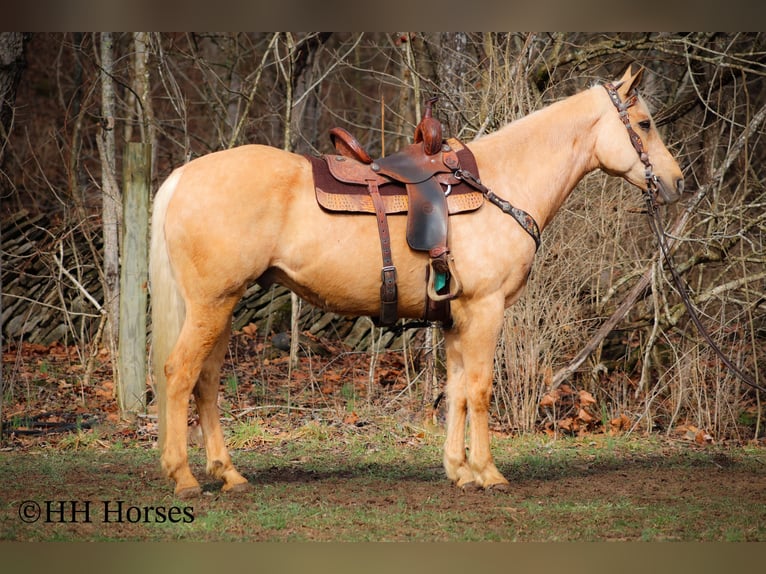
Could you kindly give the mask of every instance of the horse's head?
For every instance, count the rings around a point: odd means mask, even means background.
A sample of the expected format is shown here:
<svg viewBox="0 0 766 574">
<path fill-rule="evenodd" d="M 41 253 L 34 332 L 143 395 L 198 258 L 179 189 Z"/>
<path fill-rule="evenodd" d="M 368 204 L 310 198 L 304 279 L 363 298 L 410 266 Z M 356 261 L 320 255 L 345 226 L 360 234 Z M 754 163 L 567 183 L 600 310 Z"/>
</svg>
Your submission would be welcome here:
<svg viewBox="0 0 766 574">
<path fill-rule="evenodd" d="M 609 174 L 620 176 L 645 191 L 650 188 L 654 191 L 657 203 L 671 203 L 679 199 L 684 187 L 684 181 L 681 169 L 662 141 L 645 103 L 636 90 L 643 74 L 643 67 L 634 73 L 630 65 L 620 80 L 596 89 L 603 93 L 605 112 L 599 122 L 599 131 L 596 147 L 596 155 L 601 168 Z"/>
</svg>

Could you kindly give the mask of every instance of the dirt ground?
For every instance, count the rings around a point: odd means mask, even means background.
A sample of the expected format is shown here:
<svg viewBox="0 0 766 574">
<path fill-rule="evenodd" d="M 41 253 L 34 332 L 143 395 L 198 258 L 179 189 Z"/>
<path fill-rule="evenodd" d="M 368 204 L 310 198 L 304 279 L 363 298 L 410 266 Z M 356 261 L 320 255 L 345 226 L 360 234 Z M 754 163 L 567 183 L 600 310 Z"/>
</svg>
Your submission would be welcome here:
<svg viewBox="0 0 766 574">
<path fill-rule="evenodd" d="M 595 432 L 554 439 L 545 434 L 522 437 L 495 430 L 492 443 L 497 465 L 513 485 L 509 492 L 462 491 L 449 483 L 441 468 L 442 425 L 422 425 L 422 413 L 392 399 L 403 394 L 402 366 L 394 356 L 381 356 L 375 401 L 366 401 L 369 389 L 368 358 L 350 355 L 334 362 L 332 370 L 316 363 L 297 369 L 288 388 L 272 384 L 284 377 L 285 361 L 277 355 L 254 366 L 239 356 L 223 371 L 221 411 L 236 466 L 252 483 L 247 493 L 222 495 L 219 482 L 204 477 L 204 459 L 200 448 L 190 447 L 192 468 L 203 484 L 203 496 L 188 502 L 173 497 L 171 484 L 160 472 L 156 447 L 156 419 L 150 414 L 128 424 L 117 417 L 108 365 L 100 362 L 86 386 L 68 348 L 30 349 L 4 353 L 5 379 L 15 385 L 3 412 L 8 431 L 0 449 L 0 540 L 26 541 L 45 540 L 449 541 L 534 541 L 667 540 L 766 541 L 766 451 L 761 444 L 712 444 L 690 430 L 673 437 L 631 437 Z M 190 445 L 196 443 L 194 414 L 190 409 Z M 259 379 L 245 379 L 244 370 L 257 368 Z"/>
<path fill-rule="evenodd" d="M 515 451 L 513 438 L 496 438 L 494 448 L 499 468 L 513 484 L 509 493 L 459 490 L 447 481 L 439 464 L 439 445 L 433 440 L 407 442 L 394 436 L 392 445 L 381 444 L 380 432 L 357 435 L 352 439 L 341 429 L 321 442 L 272 443 L 233 453 L 235 462 L 251 483 L 248 491 L 235 495 L 220 493 L 220 482 L 205 477 L 202 453 L 192 448 L 192 468 L 203 484 L 203 496 L 183 501 L 172 496 L 172 485 L 160 472 L 156 448 L 104 448 L 92 444 L 80 450 L 43 448 L 0 451 L 0 540 L 30 541 L 43 540 L 352 541 L 699 541 L 766 541 L 766 466 L 762 449 L 749 452 L 657 443 L 642 446 L 640 439 L 610 445 L 598 440 L 585 443 L 564 440 L 552 446 L 522 444 L 521 452 Z M 368 451 L 358 455 L 360 445 Z"/>
</svg>

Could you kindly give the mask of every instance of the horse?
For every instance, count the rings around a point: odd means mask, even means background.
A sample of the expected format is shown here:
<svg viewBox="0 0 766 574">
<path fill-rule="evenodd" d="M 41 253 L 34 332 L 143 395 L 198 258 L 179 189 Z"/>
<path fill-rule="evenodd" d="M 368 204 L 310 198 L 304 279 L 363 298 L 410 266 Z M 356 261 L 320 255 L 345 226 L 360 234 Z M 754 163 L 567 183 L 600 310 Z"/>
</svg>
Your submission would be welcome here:
<svg viewBox="0 0 766 574">
<path fill-rule="evenodd" d="M 375 217 L 326 212 L 316 202 L 310 162 L 306 157 L 268 146 L 251 144 L 203 155 L 174 170 L 156 193 L 151 226 L 150 271 L 156 392 L 159 407 L 161 466 L 175 484 L 175 494 L 182 499 L 200 495 L 202 489 L 189 468 L 187 453 L 187 413 L 190 397 L 194 396 L 204 439 L 207 473 L 222 483 L 224 493 L 247 489 L 247 479 L 237 471 L 225 446 L 217 405 L 220 369 L 227 349 L 234 306 L 254 281 L 265 287 L 278 282 L 316 306 L 348 316 L 376 316 L 380 309 L 380 246 Z M 647 106 L 637 91 L 643 70 L 630 65 L 617 82 L 595 84 L 466 144 L 475 157 L 482 183 L 496 195 L 528 212 L 543 231 L 580 180 L 596 169 L 621 178 L 666 204 L 678 200 L 683 190 L 683 173 L 658 133 Z M 445 330 L 447 418 L 442 462 L 447 477 L 460 488 L 509 490 L 510 484 L 493 462 L 488 429 L 494 354 L 506 311 L 521 295 L 535 257 L 536 247 L 532 237 L 498 208 L 485 202 L 477 211 L 449 217 L 450 246 L 462 284 L 462 294 L 451 302 L 453 325 Z M 419 318 L 423 311 L 427 254 L 407 248 L 404 216 L 389 217 L 391 250 L 398 274 L 398 317 Z"/>
</svg>

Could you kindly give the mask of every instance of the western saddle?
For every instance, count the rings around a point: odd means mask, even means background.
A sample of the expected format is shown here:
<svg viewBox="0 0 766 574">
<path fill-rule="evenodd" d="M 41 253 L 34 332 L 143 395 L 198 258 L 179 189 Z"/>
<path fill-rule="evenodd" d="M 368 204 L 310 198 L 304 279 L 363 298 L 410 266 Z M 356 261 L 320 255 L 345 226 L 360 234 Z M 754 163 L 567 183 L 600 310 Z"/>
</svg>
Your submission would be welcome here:
<svg viewBox="0 0 766 574">
<path fill-rule="evenodd" d="M 376 216 L 382 253 L 380 325 L 389 326 L 398 321 L 396 271 L 392 258 L 387 214 L 407 213 L 406 239 L 411 249 L 429 253 L 429 260 L 426 270 L 426 300 L 423 320 L 441 322 L 446 328 L 452 324 L 448 302 L 461 294 L 462 288 L 448 244 L 448 218 L 450 214 L 477 210 L 483 203 L 484 195 L 455 176 L 462 168 L 478 174 L 475 161 L 470 151 L 457 140 L 443 141 L 441 123 L 432 116 L 432 107 L 438 98 L 432 98 L 425 102 L 425 111 L 415 130 L 414 143 L 391 155 L 373 160 L 354 136 L 344 129 L 337 127 L 330 130 L 330 137 L 337 153 L 311 158 L 317 201 L 326 210 L 339 212 L 370 213 Z"/>
</svg>

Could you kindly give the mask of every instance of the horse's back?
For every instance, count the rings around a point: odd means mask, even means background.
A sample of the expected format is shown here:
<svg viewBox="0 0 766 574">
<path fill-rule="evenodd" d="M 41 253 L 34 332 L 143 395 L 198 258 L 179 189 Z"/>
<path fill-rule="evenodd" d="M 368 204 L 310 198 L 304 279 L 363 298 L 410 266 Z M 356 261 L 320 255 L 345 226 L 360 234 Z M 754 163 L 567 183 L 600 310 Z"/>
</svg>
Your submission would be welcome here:
<svg viewBox="0 0 766 574">
<path fill-rule="evenodd" d="M 205 194 L 212 194 L 215 189 L 215 198 L 222 199 L 229 197 L 244 199 L 264 188 L 262 183 L 267 182 L 271 186 L 281 186 L 289 189 L 294 188 L 301 178 L 311 178 L 310 167 L 307 160 L 302 156 L 270 146 L 255 144 L 250 144 L 210 153 L 197 158 L 185 165 L 181 184 L 185 189 L 185 193 L 190 193 L 192 189 Z"/>
</svg>

